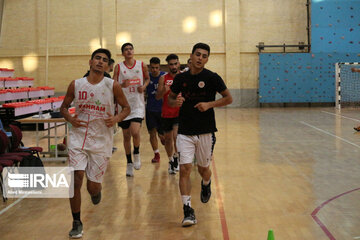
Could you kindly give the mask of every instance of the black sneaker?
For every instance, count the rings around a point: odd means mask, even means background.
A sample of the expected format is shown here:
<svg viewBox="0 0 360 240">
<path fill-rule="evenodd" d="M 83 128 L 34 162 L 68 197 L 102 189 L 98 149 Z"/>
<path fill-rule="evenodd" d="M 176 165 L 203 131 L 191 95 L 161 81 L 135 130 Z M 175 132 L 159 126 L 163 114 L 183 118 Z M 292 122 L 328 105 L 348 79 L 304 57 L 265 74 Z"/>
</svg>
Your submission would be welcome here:
<svg viewBox="0 0 360 240">
<path fill-rule="evenodd" d="M 201 202 L 206 203 L 208 202 L 211 196 L 211 180 L 207 186 L 203 185 L 203 179 L 201 182 Z"/>
<path fill-rule="evenodd" d="M 175 171 L 179 171 L 179 166 L 178 157 L 173 156 L 175 157 L 173 157 L 174 161 L 174 165 L 173 163 L 174 169 Z"/>
<path fill-rule="evenodd" d="M 168 172 L 170 174 L 176 174 L 176 172 L 174 166 L 174 162 L 173 161 L 169 161 Z"/>
<path fill-rule="evenodd" d="M 83 233 L 83 226 L 81 222 L 81 221 L 78 220 L 74 220 L 73 222 L 73 226 L 71 231 L 69 233 L 69 237 L 72 238 L 81 238 Z"/>
<path fill-rule="evenodd" d="M 182 225 L 183 227 L 187 227 L 193 225 L 197 223 L 197 221 L 195 217 L 194 211 L 191 207 L 187 205 L 183 205 L 184 217 L 183 222 L 182 220 Z"/>
<path fill-rule="evenodd" d="M 93 196 L 91 196 L 92 203 L 95 205 L 99 204 L 99 203 L 101 200 L 101 190 L 97 195 Z"/>
</svg>

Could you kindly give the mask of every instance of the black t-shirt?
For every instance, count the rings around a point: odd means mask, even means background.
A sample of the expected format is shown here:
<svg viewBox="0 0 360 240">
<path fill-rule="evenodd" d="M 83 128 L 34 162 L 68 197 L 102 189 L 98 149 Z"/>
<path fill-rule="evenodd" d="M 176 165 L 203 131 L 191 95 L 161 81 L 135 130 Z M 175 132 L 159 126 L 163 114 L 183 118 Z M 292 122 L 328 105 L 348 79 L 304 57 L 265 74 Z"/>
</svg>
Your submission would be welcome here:
<svg viewBox="0 0 360 240">
<path fill-rule="evenodd" d="M 179 118 L 179 124 L 178 133 L 186 135 L 195 135 L 215 132 L 217 131 L 216 127 L 214 109 L 211 108 L 204 112 L 200 112 L 197 108 L 193 107 L 200 102 L 207 102 L 214 101 L 217 92 L 221 92 L 227 89 L 226 85 L 222 79 L 218 74 L 204 68 L 198 75 L 191 75 L 189 71 L 176 75 L 176 76 L 170 88 L 172 92 L 177 94 L 181 92 L 182 96 L 186 99 L 180 109 Z"/>
</svg>

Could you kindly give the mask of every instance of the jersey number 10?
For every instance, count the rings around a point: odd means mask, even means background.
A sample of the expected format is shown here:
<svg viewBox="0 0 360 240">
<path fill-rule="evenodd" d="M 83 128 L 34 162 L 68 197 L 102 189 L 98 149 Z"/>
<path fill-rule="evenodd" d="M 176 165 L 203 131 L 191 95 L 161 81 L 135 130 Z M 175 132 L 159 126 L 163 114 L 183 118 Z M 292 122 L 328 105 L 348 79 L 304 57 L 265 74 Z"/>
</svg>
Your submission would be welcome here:
<svg viewBox="0 0 360 240">
<path fill-rule="evenodd" d="M 79 91 L 79 100 L 86 100 L 87 98 L 87 92 L 85 91 Z"/>
</svg>

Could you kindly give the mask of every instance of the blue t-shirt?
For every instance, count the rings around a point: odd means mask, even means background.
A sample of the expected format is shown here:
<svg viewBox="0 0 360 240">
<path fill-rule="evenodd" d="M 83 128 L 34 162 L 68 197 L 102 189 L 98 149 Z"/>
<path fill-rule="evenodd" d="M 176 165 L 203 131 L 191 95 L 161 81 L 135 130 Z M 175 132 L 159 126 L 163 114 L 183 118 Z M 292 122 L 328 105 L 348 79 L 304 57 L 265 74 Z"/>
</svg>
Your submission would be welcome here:
<svg viewBox="0 0 360 240">
<path fill-rule="evenodd" d="M 160 100 L 156 100 L 155 96 L 157 91 L 158 85 L 159 77 L 165 74 L 165 72 L 161 71 L 159 76 L 157 77 L 153 77 L 150 72 L 149 74 L 150 78 L 150 82 L 146 89 L 147 97 L 146 111 L 157 112 L 161 112 L 162 104 L 162 99 Z"/>
</svg>

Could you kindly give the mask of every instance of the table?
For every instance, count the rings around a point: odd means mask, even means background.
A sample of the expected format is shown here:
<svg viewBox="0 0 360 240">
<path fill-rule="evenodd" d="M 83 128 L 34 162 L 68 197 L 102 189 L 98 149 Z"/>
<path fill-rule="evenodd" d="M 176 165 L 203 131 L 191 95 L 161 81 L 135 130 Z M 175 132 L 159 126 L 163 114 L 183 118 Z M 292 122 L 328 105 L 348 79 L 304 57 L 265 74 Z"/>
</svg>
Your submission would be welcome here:
<svg viewBox="0 0 360 240">
<path fill-rule="evenodd" d="M 42 152 L 42 154 L 46 154 L 50 155 L 54 153 L 54 152 L 51 152 L 51 143 L 50 139 L 54 139 L 55 140 L 55 155 L 54 157 L 48 156 L 50 157 L 43 157 L 42 160 L 45 161 L 60 161 L 65 162 L 67 159 L 67 157 L 59 157 L 59 153 L 67 153 L 67 151 L 58 151 L 57 146 L 58 140 L 66 136 L 67 136 L 67 130 L 68 124 L 64 118 L 39 118 L 28 117 L 28 118 L 20 119 L 16 120 L 21 123 L 35 123 L 36 125 L 36 146 L 39 146 L 39 141 L 44 138 L 48 138 L 48 151 L 46 152 Z M 39 126 L 37 126 L 41 123 L 44 123 L 42 124 L 48 123 L 47 133 L 48 134 L 43 136 L 39 137 Z M 57 128 L 64 125 L 65 127 L 65 134 L 58 136 Z M 54 135 L 51 135 L 50 132 L 51 129 L 54 129 Z M 53 127 L 49 127 L 51 123 L 55 123 Z"/>
</svg>

